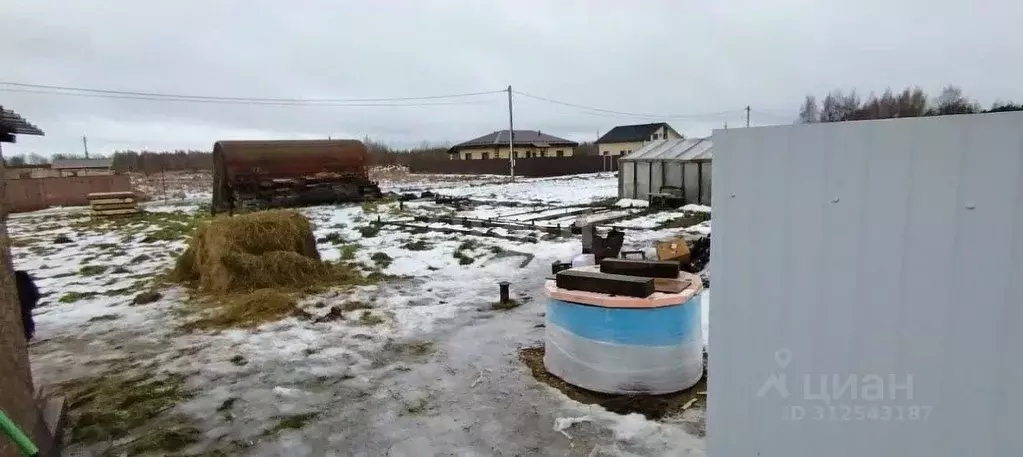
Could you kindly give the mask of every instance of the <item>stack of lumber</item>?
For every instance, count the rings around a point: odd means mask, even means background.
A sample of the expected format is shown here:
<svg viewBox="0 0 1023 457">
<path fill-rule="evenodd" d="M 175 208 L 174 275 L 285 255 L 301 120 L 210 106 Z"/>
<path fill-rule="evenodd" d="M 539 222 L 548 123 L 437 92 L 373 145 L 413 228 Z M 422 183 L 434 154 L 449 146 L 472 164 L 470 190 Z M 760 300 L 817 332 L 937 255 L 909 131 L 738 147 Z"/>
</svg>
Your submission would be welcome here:
<svg viewBox="0 0 1023 457">
<path fill-rule="evenodd" d="M 599 271 L 594 267 L 575 268 L 558 272 L 556 276 L 556 287 L 568 290 L 576 290 L 600 293 L 611 295 L 644 298 L 649 296 L 655 292 L 678 293 L 691 285 L 691 281 L 682 277 L 678 262 L 666 261 L 654 261 L 605 258 L 600 261 Z"/>
<path fill-rule="evenodd" d="M 140 212 L 137 201 L 136 195 L 130 191 L 122 192 L 107 192 L 91 193 L 87 195 L 94 216 L 119 216 L 136 214 Z"/>
</svg>

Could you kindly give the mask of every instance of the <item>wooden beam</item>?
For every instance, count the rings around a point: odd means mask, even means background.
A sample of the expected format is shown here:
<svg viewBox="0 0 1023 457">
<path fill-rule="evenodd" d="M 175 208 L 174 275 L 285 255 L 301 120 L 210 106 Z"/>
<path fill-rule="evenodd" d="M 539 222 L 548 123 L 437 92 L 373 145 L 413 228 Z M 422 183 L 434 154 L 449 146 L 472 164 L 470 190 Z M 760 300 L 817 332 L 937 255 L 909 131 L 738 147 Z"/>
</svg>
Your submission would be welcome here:
<svg viewBox="0 0 1023 457">
<path fill-rule="evenodd" d="M 605 273 L 632 276 L 655 278 L 677 278 L 680 271 L 680 266 L 678 262 L 668 261 L 640 260 L 609 258 L 600 259 L 600 272 Z"/>
<path fill-rule="evenodd" d="M 556 278 L 557 287 L 568 290 L 576 290 L 624 296 L 644 298 L 654 293 L 655 289 L 653 278 L 646 278 L 570 269 L 557 273 Z"/>
</svg>

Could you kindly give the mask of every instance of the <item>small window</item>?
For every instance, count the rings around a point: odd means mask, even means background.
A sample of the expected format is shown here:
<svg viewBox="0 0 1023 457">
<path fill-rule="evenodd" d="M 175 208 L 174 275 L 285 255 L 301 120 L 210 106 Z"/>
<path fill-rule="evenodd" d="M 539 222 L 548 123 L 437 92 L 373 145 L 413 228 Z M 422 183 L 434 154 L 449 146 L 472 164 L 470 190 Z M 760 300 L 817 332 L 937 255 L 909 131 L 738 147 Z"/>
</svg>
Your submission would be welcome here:
<svg viewBox="0 0 1023 457">
<path fill-rule="evenodd" d="M 540 157 L 546 157 L 546 151 L 540 151 L 539 154 Z"/>
<path fill-rule="evenodd" d="M 464 156 L 464 160 L 471 160 L 472 156 L 471 157 L 471 153 L 466 153 Z"/>
<path fill-rule="evenodd" d="M 619 153 L 619 155 L 623 155 L 627 152 L 624 150 L 620 150 Z"/>
<path fill-rule="evenodd" d="M 519 153 L 518 151 L 514 151 L 513 153 L 513 157 L 515 158 L 519 158 Z"/>
<path fill-rule="evenodd" d="M 482 155 L 482 159 L 485 160 L 489 159 L 490 155 L 488 152 L 483 152 Z"/>
<path fill-rule="evenodd" d="M 559 157 L 564 157 L 564 150 L 557 150 L 556 152 L 556 156 Z"/>
</svg>

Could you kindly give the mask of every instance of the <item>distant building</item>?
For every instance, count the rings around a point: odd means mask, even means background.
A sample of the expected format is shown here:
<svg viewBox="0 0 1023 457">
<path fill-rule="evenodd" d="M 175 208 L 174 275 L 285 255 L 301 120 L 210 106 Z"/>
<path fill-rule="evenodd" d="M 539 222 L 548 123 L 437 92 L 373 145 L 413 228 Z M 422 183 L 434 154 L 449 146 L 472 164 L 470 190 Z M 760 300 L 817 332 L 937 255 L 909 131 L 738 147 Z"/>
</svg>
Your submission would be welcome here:
<svg viewBox="0 0 1023 457">
<path fill-rule="evenodd" d="M 67 159 L 63 160 L 53 160 L 51 168 L 59 173 L 60 177 L 96 176 L 109 175 L 114 174 L 112 167 L 112 159 Z"/>
<path fill-rule="evenodd" d="M 604 156 L 620 156 L 628 154 L 640 149 L 644 145 L 652 141 L 670 139 L 680 139 L 684 137 L 666 123 L 657 123 L 634 125 L 616 126 L 597 140 L 598 154 Z"/>
<path fill-rule="evenodd" d="M 514 153 L 516 158 L 551 157 L 571 157 L 579 143 L 532 130 L 515 130 L 513 138 L 514 142 Z M 509 159 L 509 130 L 501 130 L 455 145 L 448 150 L 450 160 Z"/>
<path fill-rule="evenodd" d="M 7 179 L 34 179 L 41 178 L 60 177 L 60 171 L 52 169 L 50 164 L 28 164 L 24 165 L 6 165 L 5 172 Z"/>
</svg>

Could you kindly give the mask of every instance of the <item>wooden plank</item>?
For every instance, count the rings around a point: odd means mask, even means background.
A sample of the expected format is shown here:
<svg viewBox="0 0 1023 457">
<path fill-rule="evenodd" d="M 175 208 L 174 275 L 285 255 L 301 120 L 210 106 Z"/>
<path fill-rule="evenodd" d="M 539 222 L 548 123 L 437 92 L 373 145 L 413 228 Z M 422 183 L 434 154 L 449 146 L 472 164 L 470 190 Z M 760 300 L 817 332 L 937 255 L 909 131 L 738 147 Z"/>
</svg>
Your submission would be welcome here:
<svg viewBox="0 0 1023 457">
<path fill-rule="evenodd" d="M 600 272 L 604 273 L 655 278 L 678 278 L 680 267 L 678 262 L 668 261 L 639 260 L 629 259 L 605 258 L 600 260 Z"/>
<path fill-rule="evenodd" d="M 136 201 L 134 197 L 125 197 L 123 198 L 110 198 L 94 199 L 90 199 L 90 205 L 104 204 L 125 203 L 133 203 Z"/>
<path fill-rule="evenodd" d="M 115 192 L 98 192 L 86 194 L 88 199 L 113 198 L 124 198 L 128 197 L 133 198 L 135 197 L 135 193 L 131 191 L 119 191 Z"/>
<path fill-rule="evenodd" d="M 557 287 L 568 290 L 576 290 L 624 296 L 644 298 L 652 294 L 655 290 L 653 278 L 609 274 L 605 273 L 571 269 L 557 273 L 556 278 Z"/>
<path fill-rule="evenodd" d="M 97 205 L 91 205 L 91 208 L 95 211 L 115 210 L 120 209 L 135 209 L 138 207 L 136 203 L 132 202 L 133 203 L 117 203 Z"/>
<path fill-rule="evenodd" d="M 667 278 L 654 278 L 655 291 L 665 293 L 679 293 L 692 285 L 690 279 Z"/>
</svg>

